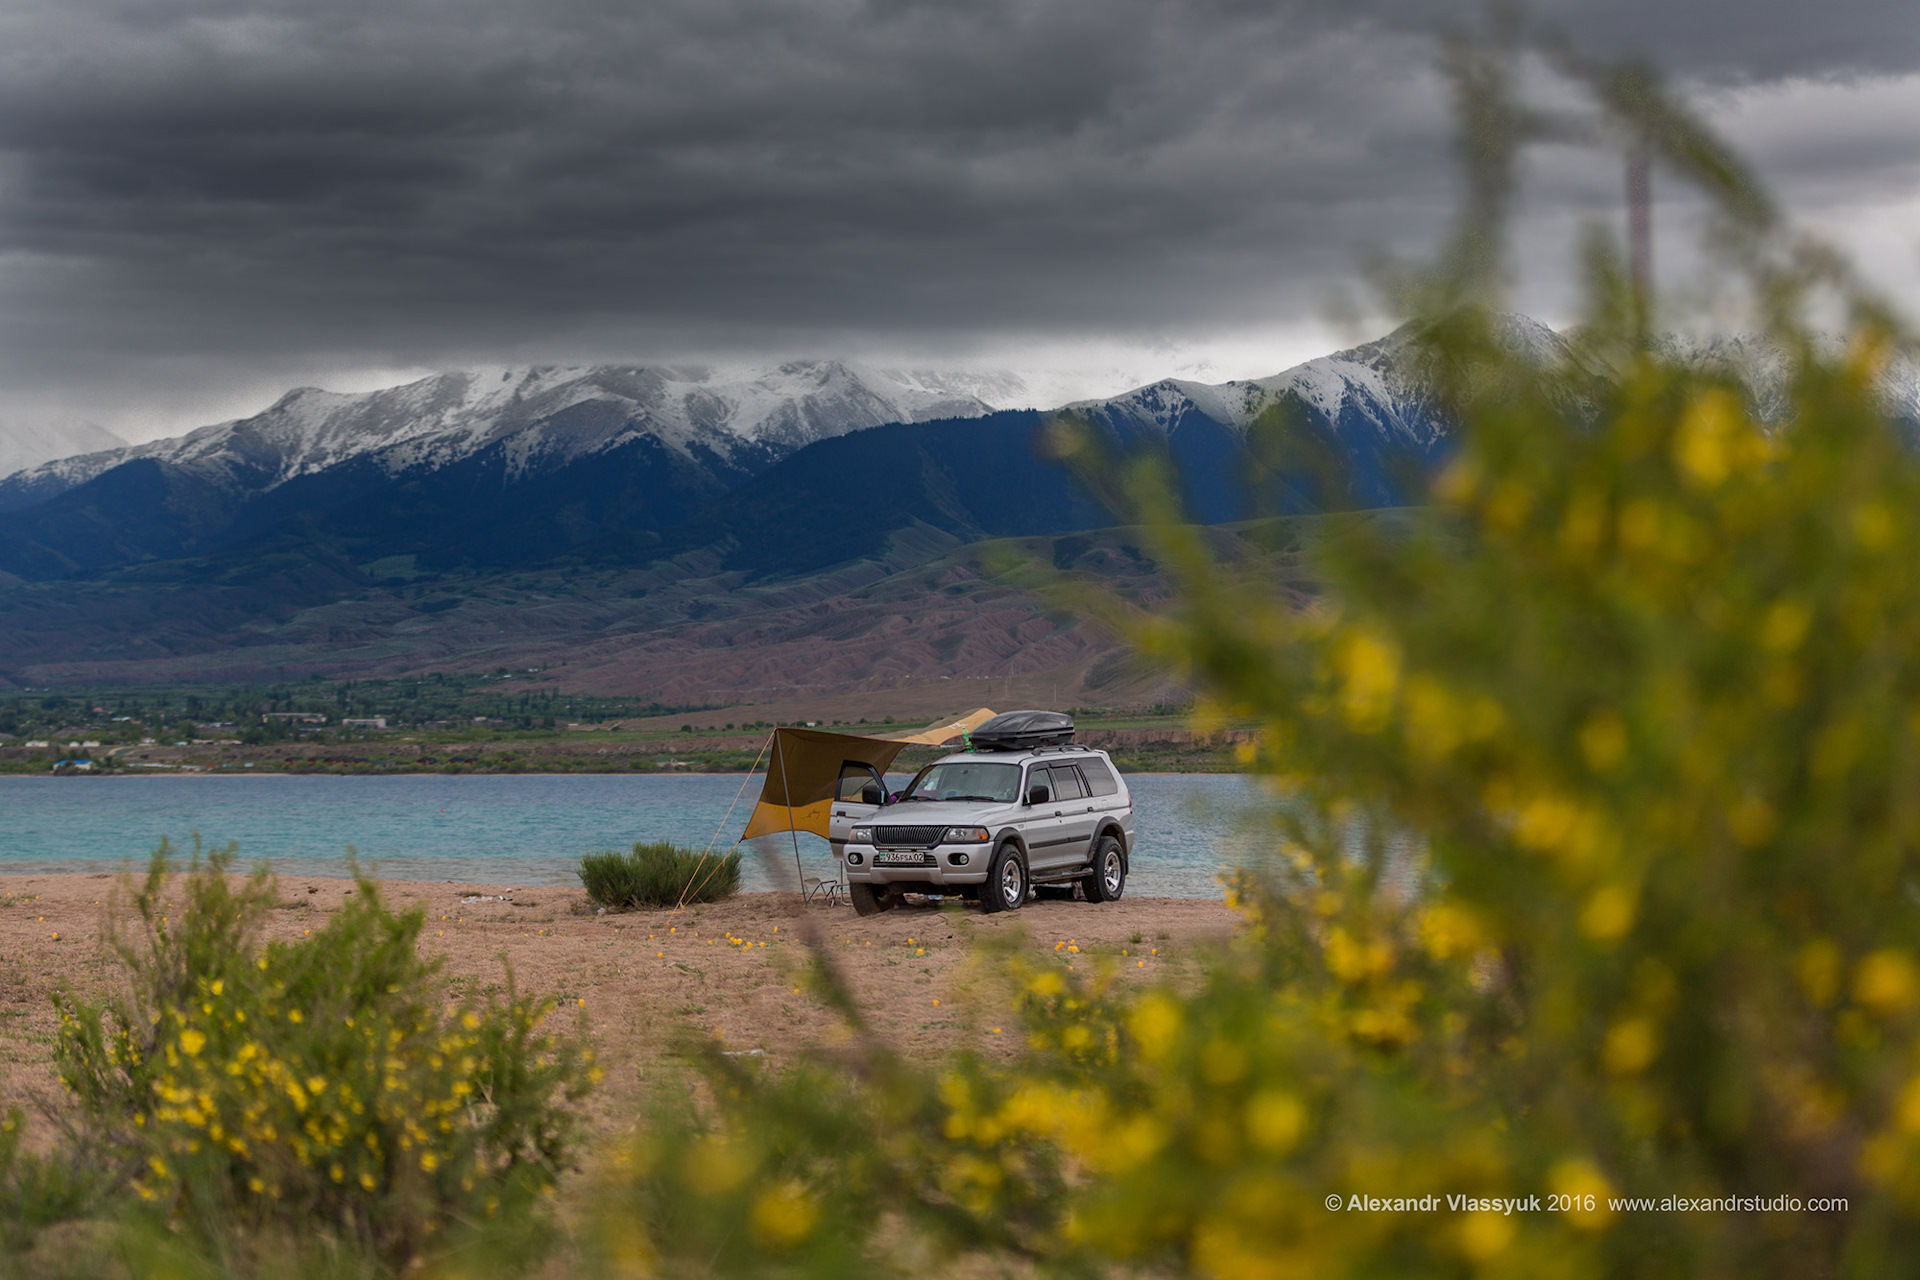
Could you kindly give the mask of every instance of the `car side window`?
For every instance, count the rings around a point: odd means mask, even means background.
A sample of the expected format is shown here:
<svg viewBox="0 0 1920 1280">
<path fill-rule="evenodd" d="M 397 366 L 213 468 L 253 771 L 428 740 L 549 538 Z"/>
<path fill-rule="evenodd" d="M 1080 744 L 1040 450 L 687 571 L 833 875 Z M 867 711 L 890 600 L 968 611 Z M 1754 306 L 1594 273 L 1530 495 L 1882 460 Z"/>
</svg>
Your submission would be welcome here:
<svg viewBox="0 0 1920 1280">
<path fill-rule="evenodd" d="M 1093 757 L 1077 761 L 1088 785 L 1090 796 L 1101 797 L 1117 794 L 1118 784 L 1111 770 L 1103 760 Z"/>
<path fill-rule="evenodd" d="M 861 802 L 863 790 L 870 786 L 879 787 L 884 794 L 884 789 L 877 775 L 868 765 L 852 762 L 844 763 L 834 796 L 839 801 Z"/>
<path fill-rule="evenodd" d="M 1077 771 L 1070 765 L 1053 765 L 1049 770 L 1055 800 L 1072 800 L 1084 798 L 1086 794 Z"/>
</svg>

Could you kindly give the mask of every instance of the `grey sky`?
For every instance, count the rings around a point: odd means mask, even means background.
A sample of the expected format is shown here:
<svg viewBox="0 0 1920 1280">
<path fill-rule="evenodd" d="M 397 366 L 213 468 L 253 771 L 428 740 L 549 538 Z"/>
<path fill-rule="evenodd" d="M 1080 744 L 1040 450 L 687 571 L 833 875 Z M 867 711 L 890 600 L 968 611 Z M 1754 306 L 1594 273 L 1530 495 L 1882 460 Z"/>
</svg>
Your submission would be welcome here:
<svg viewBox="0 0 1920 1280">
<path fill-rule="evenodd" d="M 1013 366 L 1082 393 L 1173 372 L 1213 378 L 1274 371 L 1337 338 L 1321 318 L 1367 246 L 1423 247 L 1443 226 L 1452 196 L 1432 31 L 1478 9 L 1430 3 L 1257 4 L 1220 0 L 690 0 L 13 0 L 0 15 L 0 419 L 90 417 L 136 438 L 259 407 L 294 382 L 352 387 L 468 362 L 809 354 Z M 1904 5 L 1847 0 L 1566 0 L 1534 6 L 1598 52 L 1647 51 L 1754 155 L 1792 208 L 1873 259 L 1874 274 L 1915 310 L 1920 143 L 1920 28 Z M 1527 211 L 1526 252 L 1552 259 L 1580 218 L 1610 208 L 1618 177 L 1600 161 L 1560 158 Z M 1523 300 L 1548 313 L 1563 300 L 1549 284 Z"/>
</svg>

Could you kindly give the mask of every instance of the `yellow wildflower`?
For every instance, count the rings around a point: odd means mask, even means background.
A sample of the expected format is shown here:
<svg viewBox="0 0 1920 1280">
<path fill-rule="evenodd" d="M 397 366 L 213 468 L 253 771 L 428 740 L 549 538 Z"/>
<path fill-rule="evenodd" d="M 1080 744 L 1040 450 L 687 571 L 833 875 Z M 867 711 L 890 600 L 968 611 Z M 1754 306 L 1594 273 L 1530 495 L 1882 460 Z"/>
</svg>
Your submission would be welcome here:
<svg viewBox="0 0 1920 1280">
<path fill-rule="evenodd" d="M 779 1249 L 789 1249 L 803 1242 L 813 1233 L 819 1218 L 818 1206 L 797 1182 L 788 1181 L 767 1190 L 755 1202 L 752 1213 L 752 1229 L 757 1239 L 765 1245 Z"/>
</svg>

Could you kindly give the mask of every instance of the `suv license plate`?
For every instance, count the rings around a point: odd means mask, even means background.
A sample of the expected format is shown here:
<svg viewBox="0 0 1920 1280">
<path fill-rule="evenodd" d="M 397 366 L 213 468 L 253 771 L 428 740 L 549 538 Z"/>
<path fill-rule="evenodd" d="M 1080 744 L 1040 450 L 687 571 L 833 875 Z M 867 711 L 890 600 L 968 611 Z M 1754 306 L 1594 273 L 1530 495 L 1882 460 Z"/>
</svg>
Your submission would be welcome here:
<svg viewBox="0 0 1920 1280">
<path fill-rule="evenodd" d="M 874 864 L 880 866 L 918 866 L 928 864 L 932 859 L 927 855 L 916 853 L 883 853 L 875 856 Z"/>
</svg>

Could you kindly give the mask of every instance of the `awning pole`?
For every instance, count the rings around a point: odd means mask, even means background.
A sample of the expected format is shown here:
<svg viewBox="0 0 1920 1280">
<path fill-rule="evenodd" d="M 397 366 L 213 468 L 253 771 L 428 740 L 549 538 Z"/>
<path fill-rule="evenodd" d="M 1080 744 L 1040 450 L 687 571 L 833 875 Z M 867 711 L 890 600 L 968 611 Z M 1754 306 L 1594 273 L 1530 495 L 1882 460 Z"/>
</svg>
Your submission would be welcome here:
<svg viewBox="0 0 1920 1280">
<path fill-rule="evenodd" d="M 805 898 L 804 875 L 801 862 L 793 811 L 792 796 L 787 781 L 785 754 L 777 737 L 778 730 L 776 728 L 775 753 L 780 762 L 782 785 L 786 798 L 786 806 L 789 812 L 789 829 L 792 840 L 796 867 L 796 885 Z"/>
</svg>

